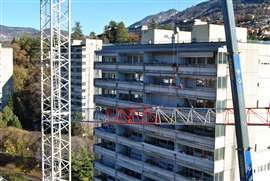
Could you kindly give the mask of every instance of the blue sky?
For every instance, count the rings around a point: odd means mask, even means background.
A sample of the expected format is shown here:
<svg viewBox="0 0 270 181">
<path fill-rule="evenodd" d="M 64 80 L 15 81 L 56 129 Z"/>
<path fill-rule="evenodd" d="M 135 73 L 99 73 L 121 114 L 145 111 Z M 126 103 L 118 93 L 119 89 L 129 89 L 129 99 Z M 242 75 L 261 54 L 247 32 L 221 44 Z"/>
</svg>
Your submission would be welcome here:
<svg viewBox="0 0 270 181">
<path fill-rule="evenodd" d="M 191 6 L 203 1 L 204 0 L 72 0 L 72 20 L 74 25 L 75 21 L 80 21 L 83 28 L 83 33 L 88 34 L 92 31 L 99 33 L 103 31 L 104 25 L 108 23 L 111 19 L 118 21 L 124 21 L 127 26 L 149 15 L 173 8 L 180 10 Z M 39 29 L 39 0 L 0 0 L 0 24 L 5 25 L 12 26 L 29 27 L 33 27 Z"/>
</svg>

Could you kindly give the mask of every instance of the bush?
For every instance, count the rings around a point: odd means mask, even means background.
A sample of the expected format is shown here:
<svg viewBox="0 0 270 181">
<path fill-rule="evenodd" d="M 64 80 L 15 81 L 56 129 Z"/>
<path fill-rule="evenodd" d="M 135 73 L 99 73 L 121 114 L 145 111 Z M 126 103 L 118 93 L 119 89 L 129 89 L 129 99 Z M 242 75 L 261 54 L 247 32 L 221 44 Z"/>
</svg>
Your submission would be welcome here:
<svg viewBox="0 0 270 181">
<path fill-rule="evenodd" d="M 11 140 L 7 139 L 4 143 L 4 149 L 5 153 L 9 154 L 10 155 L 15 156 L 17 153 L 16 147 L 12 142 Z"/>
<path fill-rule="evenodd" d="M 85 181 L 92 180 L 93 174 L 93 160 L 92 156 L 88 153 L 86 149 L 82 149 L 80 153 L 74 154 L 72 156 L 72 180 L 75 181 Z"/>
<path fill-rule="evenodd" d="M 8 106 L 6 106 L 3 110 L 2 114 L 1 112 L 0 121 L 0 128 L 4 128 L 8 126 L 10 126 L 18 128 L 22 128 L 21 124 L 17 116 L 13 113 L 12 109 Z"/>
</svg>

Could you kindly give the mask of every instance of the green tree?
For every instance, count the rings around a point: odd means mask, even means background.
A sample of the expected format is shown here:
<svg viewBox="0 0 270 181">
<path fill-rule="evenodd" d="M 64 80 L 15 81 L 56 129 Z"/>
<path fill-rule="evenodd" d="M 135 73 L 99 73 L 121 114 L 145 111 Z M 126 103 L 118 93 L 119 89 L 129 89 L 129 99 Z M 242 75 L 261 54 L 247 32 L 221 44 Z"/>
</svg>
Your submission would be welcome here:
<svg viewBox="0 0 270 181">
<path fill-rule="evenodd" d="M 153 30 L 151 29 L 157 29 L 159 26 L 157 22 L 156 22 L 153 18 L 149 24 L 149 29 Z"/>
<path fill-rule="evenodd" d="M 91 32 L 89 36 L 89 38 L 93 39 L 97 39 L 97 36 L 95 32 Z"/>
<path fill-rule="evenodd" d="M 116 23 L 118 22 L 112 21 L 110 21 L 109 24 L 104 27 L 104 32 L 102 38 L 105 43 L 124 43 L 129 42 L 129 35 L 124 23 L 122 22 Z"/>
<path fill-rule="evenodd" d="M 117 23 L 114 21 L 110 21 L 109 24 L 104 27 L 104 34 L 103 38 L 105 39 L 106 38 L 109 42 L 110 43 L 114 43 L 116 42 L 117 28 Z"/>
<path fill-rule="evenodd" d="M 123 43 L 128 42 L 129 38 L 129 36 L 126 26 L 125 28 L 125 24 L 123 22 L 119 22 L 121 23 L 118 23 L 117 28 L 115 41 L 117 42 L 115 43 Z"/>
<path fill-rule="evenodd" d="M 14 107 L 13 96 L 11 95 L 9 95 L 7 105 L 12 111 L 14 111 Z"/>
<path fill-rule="evenodd" d="M 1 111 L 0 114 L 0 128 L 6 128 L 7 126 L 7 121 L 6 123 L 3 119 L 3 115 Z"/>
<path fill-rule="evenodd" d="M 72 121 L 71 128 L 72 136 L 80 136 L 82 135 L 84 131 L 82 125 L 81 126 L 81 122 L 83 119 L 82 114 L 80 112 L 76 112 L 72 114 Z"/>
<path fill-rule="evenodd" d="M 12 126 L 18 128 L 22 128 L 21 124 L 18 118 L 9 107 L 10 106 L 6 106 L 3 110 L 2 117 L 2 121 L 6 123 L 7 126 Z"/>
<path fill-rule="evenodd" d="M 92 156 L 88 153 L 86 149 L 82 149 L 80 153 L 74 154 L 72 156 L 72 180 L 77 181 L 88 181 L 92 180 L 93 176 L 93 160 Z"/>
<path fill-rule="evenodd" d="M 80 26 L 80 22 L 76 22 L 75 25 L 74 29 L 73 27 L 73 32 L 71 36 L 72 39 L 75 40 L 81 40 L 85 37 L 84 36 L 81 29 L 82 29 L 81 24 Z"/>
</svg>

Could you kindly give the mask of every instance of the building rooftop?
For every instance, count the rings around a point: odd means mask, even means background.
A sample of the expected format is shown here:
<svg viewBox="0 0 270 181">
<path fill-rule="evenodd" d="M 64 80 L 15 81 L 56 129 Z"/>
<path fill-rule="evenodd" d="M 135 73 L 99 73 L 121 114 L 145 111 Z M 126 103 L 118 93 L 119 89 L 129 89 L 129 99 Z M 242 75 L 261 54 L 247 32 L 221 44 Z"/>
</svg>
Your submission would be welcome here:
<svg viewBox="0 0 270 181">
<path fill-rule="evenodd" d="M 115 53 L 121 53 L 130 52 L 128 53 L 144 51 L 145 52 L 156 52 L 154 51 L 163 52 L 173 51 L 184 52 L 193 52 L 197 51 L 202 52 L 211 52 L 217 50 L 218 48 L 226 45 L 225 42 L 196 42 L 192 43 L 179 43 L 159 44 L 112 44 L 104 45 L 102 49 L 102 50 L 96 52 L 98 55 Z"/>
</svg>

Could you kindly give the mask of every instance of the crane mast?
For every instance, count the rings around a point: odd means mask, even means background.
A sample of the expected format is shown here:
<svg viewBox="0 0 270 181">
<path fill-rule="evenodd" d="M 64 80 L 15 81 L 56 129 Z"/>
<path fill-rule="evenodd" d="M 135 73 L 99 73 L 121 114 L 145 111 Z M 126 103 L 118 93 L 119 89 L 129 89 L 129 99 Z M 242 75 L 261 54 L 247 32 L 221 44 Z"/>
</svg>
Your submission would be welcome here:
<svg viewBox="0 0 270 181">
<path fill-rule="evenodd" d="M 229 68 L 230 72 L 231 88 L 233 103 L 234 110 L 235 128 L 237 144 L 238 159 L 240 176 L 240 181 L 252 181 L 253 179 L 251 154 L 249 142 L 248 128 L 247 123 L 245 108 L 245 102 L 243 84 L 242 74 L 241 69 L 240 54 L 238 48 L 236 30 L 235 19 L 233 5 L 233 0 L 221 0 L 224 22 L 225 30 L 227 45 L 227 50 L 229 54 Z"/>
<path fill-rule="evenodd" d="M 70 0 L 41 0 L 40 6 L 41 46 L 41 103 L 42 121 L 41 125 L 42 133 L 42 180 L 47 181 L 58 181 L 71 180 L 71 111 L 70 102 L 71 98 L 70 63 Z"/>
</svg>

